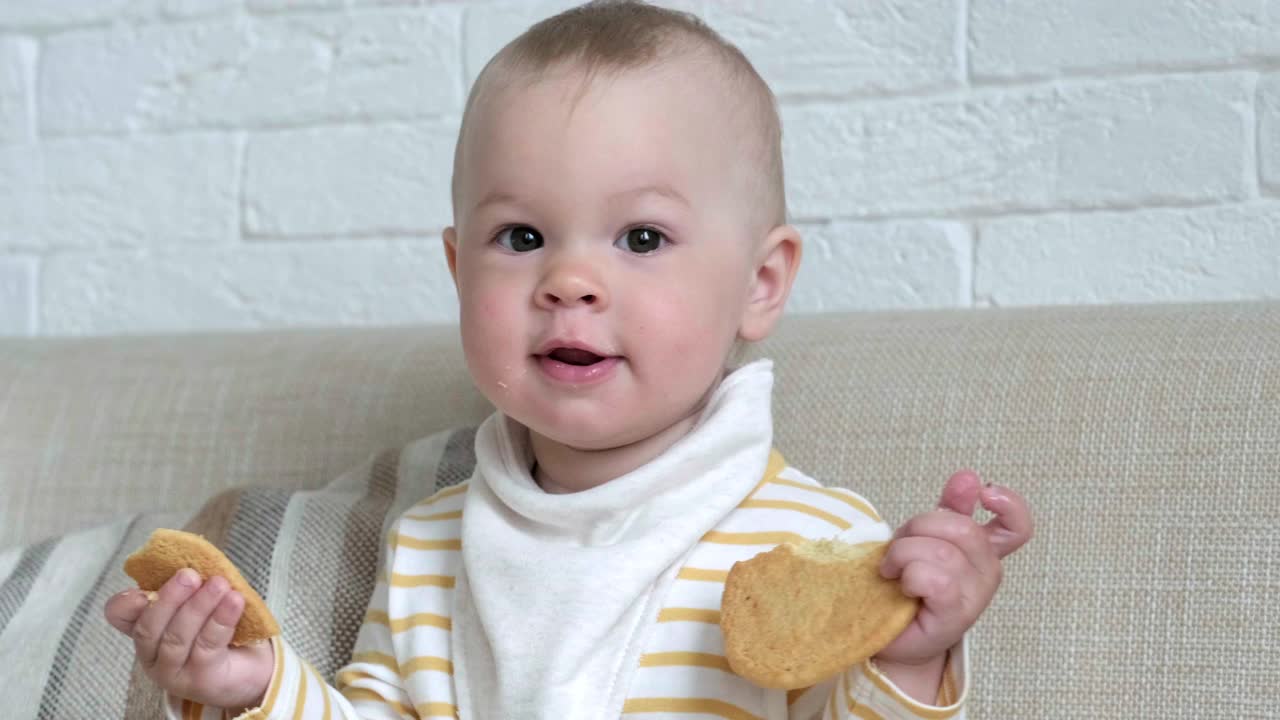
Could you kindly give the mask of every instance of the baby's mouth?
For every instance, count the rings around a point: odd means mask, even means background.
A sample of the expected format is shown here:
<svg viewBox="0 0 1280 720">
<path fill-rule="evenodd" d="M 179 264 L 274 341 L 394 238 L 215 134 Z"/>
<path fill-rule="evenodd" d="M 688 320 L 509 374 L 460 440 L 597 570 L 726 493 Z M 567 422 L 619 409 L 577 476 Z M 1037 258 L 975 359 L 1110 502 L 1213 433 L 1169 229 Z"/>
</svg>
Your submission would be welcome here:
<svg viewBox="0 0 1280 720">
<path fill-rule="evenodd" d="M 613 376 L 617 367 L 623 360 L 621 356 L 601 354 L 600 349 L 572 340 L 561 339 L 551 341 L 543 345 L 533 357 L 542 371 L 549 379 L 577 388 L 583 388 L 604 382 Z"/>
<path fill-rule="evenodd" d="M 580 366 L 588 366 L 593 365 L 604 360 L 605 358 L 592 352 L 586 350 L 573 348 L 556 348 L 546 355 L 550 358 L 569 365 Z"/>
</svg>

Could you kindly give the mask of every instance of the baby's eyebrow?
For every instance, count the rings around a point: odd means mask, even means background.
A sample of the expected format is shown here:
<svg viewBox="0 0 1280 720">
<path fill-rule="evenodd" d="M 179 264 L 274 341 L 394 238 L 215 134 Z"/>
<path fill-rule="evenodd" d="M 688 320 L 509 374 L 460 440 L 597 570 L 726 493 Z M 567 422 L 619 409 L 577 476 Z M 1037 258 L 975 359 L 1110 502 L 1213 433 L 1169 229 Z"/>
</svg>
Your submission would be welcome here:
<svg viewBox="0 0 1280 720">
<path fill-rule="evenodd" d="M 688 206 L 692 204 L 677 190 L 672 186 L 666 183 L 652 183 L 615 192 L 607 196 L 612 200 L 635 197 L 650 194 L 655 194 Z"/>
<path fill-rule="evenodd" d="M 499 190 L 495 190 L 488 193 L 477 203 L 470 209 L 473 214 L 488 205 L 495 204 L 519 204 L 518 198 L 513 194 Z"/>
<path fill-rule="evenodd" d="M 609 194 L 606 198 L 611 201 L 633 198 L 649 194 L 659 195 L 691 208 L 691 204 L 685 196 L 669 184 L 658 182 L 620 190 Z M 519 198 L 514 194 L 501 190 L 491 190 L 476 204 L 472 208 L 472 214 L 491 204 L 520 204 Z"/>
</svg>

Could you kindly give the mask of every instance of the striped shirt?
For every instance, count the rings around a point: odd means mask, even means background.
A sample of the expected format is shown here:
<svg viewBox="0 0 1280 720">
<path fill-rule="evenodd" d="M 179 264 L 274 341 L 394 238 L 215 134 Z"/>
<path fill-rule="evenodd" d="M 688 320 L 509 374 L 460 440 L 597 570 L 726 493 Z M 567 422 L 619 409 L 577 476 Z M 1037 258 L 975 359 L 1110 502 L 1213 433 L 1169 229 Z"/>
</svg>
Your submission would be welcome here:
<svg viewBox="0 0 1280 720">
<path fill-rule="evenodd" d="M 919 704 L 903 693 L 866 661 L 819 685 L 790 691 L 761 689 L 733 673 L 727 664 L 719 622 L 721 594 L 729 570 L 736 561 L 748 559 L 781 543 L 823 538 L 845 530 L 868 539 L 887 539 L 892 532 L 867 501 L 849 490 L 824 487 L 791 466 L 774 450 L 763 479 L 743 502 L 697 544 L 675 578 L 634 674 L 622 713 L 627 720 L 672 720 L 679 718 L 739 720 L 833 720 L 851 718 L 897 720 L 962 718 L 966 668 L 964 642 L 951 653 L 935 706 Z M 333 688 L 287 643 L 275 637 L 275 670 L 262 707 L 243 712 L 237 720 L 457 718 L 450 637 L 454 584 L 460 562 L 462 508 L 468 482 L 436 493 L 399 516 L 388 535 L 384 565 L 355 644 L 352 661 L 337 674 Z M 224 711 L 169 697 L 168 717 L 175 720 L 225 720 Z"/>
</svg>

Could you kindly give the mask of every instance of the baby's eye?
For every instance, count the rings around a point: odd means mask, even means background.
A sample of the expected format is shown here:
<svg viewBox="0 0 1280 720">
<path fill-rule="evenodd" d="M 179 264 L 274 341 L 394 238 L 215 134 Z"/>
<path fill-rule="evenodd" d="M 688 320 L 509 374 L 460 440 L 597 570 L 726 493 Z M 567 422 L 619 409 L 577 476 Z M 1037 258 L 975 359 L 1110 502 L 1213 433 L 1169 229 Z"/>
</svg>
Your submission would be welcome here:
<svg viewBox="0 0 1280 720">
<path fill-rule="evenodd" d="M 637 254 L 649 254 L 661 248 L 665 243 L 669 242 L 660 231 L 645 227 L 639 227 L 630 230 L 616 242 L 615 246 L 623 248 Z"/>
<path fill-rule="evenodd" d="M 528 226 L 515 226 L 502 230 L 497 236 L 496 241 L 500 246 L 518 253 L 527 252 L 541 248 L 544 243 L 543 238 L 537 230 Z"/>
</svg>

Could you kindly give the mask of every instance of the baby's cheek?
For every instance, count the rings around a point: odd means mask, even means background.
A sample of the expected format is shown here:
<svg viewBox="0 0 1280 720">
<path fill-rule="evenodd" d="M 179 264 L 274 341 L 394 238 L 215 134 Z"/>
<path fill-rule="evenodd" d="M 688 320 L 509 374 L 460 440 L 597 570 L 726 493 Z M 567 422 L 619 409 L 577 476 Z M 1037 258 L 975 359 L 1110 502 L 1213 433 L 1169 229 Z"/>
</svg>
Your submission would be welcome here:
<svg viewBox="0 0 1280 720">
<path fill-rule="evenodd" d="M 504 338 L 510 338 L 514 323 L 511 309 L 512 305 L 497 293 L 478 293 L 463 299 L 460 319 L 463 334 L 470 337 L 473 342 L 489 345 Z"/>
<path fill-rule="evenodd" d="M 502 318 L 501 310 L 504 305 L 503 299 L 498 292 L 483 292 L 467 299 L 472 307 L 475 315 L 478 320 L 487 324 L 501 322 Z"/>
<path fill-rule="evenodd" d="M 675 312 L 670 334 L 673 340 L 673 345 L 679 345 L 679 353 L 691 353 L 708 354 L 713 352 L 720 340 L 728 331 L 725 313 L 714 304 L 708 297 L 691 298 L 680 311 Z"/>
</svg>

